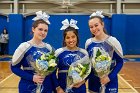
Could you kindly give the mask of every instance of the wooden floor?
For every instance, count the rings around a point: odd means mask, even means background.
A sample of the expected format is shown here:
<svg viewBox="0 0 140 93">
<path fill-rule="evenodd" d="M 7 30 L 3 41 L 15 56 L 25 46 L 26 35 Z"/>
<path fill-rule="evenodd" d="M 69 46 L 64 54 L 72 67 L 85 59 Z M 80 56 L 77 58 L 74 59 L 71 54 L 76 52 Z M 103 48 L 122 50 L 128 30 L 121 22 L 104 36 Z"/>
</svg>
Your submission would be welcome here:
<svg viewBox="0 0 140 93">
<path fill-rule="evenodd" d="M 131 63 L 133 62 L 128 62 L 126 63 L 125 63 L 123 68 L 119 75 L 119 93 L 140 93 L 140 67 L 139 69 L 140 65 L 140 62 L 135 63 L 137 62 L 135 62 Z M 18 90 L 17 86 L 18 86 L 19 77 L 18 77 L 11 73 L 10 68 L 10 63 L 8 62 L 0 62 L 0 93 L 18 93 Z"/>
<path fill-rule="evenodd" d="M 124 63 L 124 65 L 120 73 L 121 76 L 134 88 L 139 92 L 137 93 L 140 93 L 140 62 L 128 62 Z"/>
</svg>

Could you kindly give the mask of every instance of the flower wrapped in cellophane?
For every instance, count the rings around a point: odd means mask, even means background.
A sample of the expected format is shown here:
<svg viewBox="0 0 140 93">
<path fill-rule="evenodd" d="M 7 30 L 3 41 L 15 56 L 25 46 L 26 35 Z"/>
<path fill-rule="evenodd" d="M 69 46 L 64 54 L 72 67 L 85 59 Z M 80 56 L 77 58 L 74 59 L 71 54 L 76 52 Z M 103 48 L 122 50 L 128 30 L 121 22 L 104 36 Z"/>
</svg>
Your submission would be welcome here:
<svg viewBox="0 0 140 93">
<path fill-rule="evenodd" d="M 41 58 L 36 59 L 36 64 L 34 64 L 35 66 L 36 71 L 39 75 L 44 76 L 46 76 L 53 72 L 56 68 L 57 64 L 56 61 L 56 57 L 55 57 L 53 52 L 51 53 L 44 53 L 39 57 Z"/>
<path fill-rule="evenodd" d="M 29 55 L 27 58 L 30 63 L 32 67 L 35 71 L 35 73 L 39 75 L 44 77 L 50 74 L 55 70 L 57 66 L 56 59 L 57 59 L 54 54 L 54 52 L 45 53 L 43 52 L 37 51 L 39 52 L 34 53 L 37 54 L 34 58 L 33 55 Z M 37 84 L 37 87 L 34 91 L 33 89 L 33 93 L 41 93 L 41 92 L 43 88 L 42 84 Z"/>
<path fill-rule="evenodd" d="M 90 74 L 91 70 L 91 62 L 87 56 L 83 58 L 79 60 L 78 60 L 70 65 L 68 72 L 67 81 L 67 87 L 65 92 L 67 93 L 71 91 L 72 91 L 72 87 L 76 84 L 80 82 L 81 82 L 86 79 L 86 77 Z"/>
<path fill-rule="evenodd" d="M 92 60 L 93 67 L 95 72 L 95 75 L 99 77 L 100 78 L 104 77 L 104 76 L 109 74 L 110 72 L 110 68 L 112 60 L 108 53 L 106 52 L 105 51 L 103 48 L 98 47 L 94 47 L 94 52 Z M 100 92 L 101 93 L 105 93 L 105 85 L 101 85 Z"/>
</svg>

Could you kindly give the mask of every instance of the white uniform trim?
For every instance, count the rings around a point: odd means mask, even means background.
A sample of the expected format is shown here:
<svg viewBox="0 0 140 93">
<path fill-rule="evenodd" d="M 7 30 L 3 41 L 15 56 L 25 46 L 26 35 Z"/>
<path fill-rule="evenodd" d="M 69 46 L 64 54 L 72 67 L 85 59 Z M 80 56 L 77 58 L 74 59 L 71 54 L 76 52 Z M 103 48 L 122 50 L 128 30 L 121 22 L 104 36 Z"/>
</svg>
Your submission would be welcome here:
<svg viewBox="0 0 140 93">
<path fill-rule="evenodd" d="M 90 38 L 86 41 L 85 45 L 85 49 L 87 49 L 87 48 L 92 42 L 92 38 Z"/>
<path fill-rule="evenodd" d="M 104 41 L 111 45 L 116 53 L 122 58 L 123 58 L 123 51 L 120 43 L 115 37 L 111 36 L 109 38 Z M 87 49 L 87 47 L 94 41 L 92 40 L 94 39 L 90 38 L 86 41 L 85 45 L 85 49 Z"/>
<path fill-rule="evenodd" d="M 58 55 L 64 51 L 64 48 L 60 48 L 55 51 L 55 56 L 58 57 Z"/>
<path fill-rule="evenodd" d="M 88 56 L 88 53 L 85 49 L 79 48 L 79 51 L 83 53 L 87 56 Z"/>
<path fill-rule="evenodd" d="M 110 36 L 106 41 L 108 43 L 112 46 L 117 54 L 122 58 L 123 58 L 123 52 L 120 42 L 114 37 Z"/>
<path fill-rule="evenodd" d="M 29 43 L 25 42 L 23 43 L 21 43 L 17 49 L 16 49 L 14 54 L 12 58 L 12 65 L 15 65 L 19 63 L 24 56 L 24 55 L 29 48 L 31 47 Z"/>
<path fill-rule="evenodd" d="M 50 44 L 45 43 L 47 49 L 50 50 L 51 53 L 53 50 Z"/>
</svg>

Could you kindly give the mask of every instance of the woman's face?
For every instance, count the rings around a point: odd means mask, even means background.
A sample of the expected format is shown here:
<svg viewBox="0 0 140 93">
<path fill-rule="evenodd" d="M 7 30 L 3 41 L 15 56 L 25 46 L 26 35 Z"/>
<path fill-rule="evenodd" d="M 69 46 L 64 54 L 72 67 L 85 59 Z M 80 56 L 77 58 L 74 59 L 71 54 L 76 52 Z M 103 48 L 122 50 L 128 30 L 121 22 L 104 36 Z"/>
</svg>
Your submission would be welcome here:
<svg viewBox="0 0 140 93">
<path fill-rule="evenodd" d="M 38 25 L 36 28 L 32 28 L 33 34 L 34 32 L 34 38 L 38 40 L 42 40 L 46 38 L 48 31 L 48 25 L 44 24 L 40 24 L 42 23 L 38 24 Z"/>
<path fill-rule="evenodd" d="M 77 37 L 73 31 L 69 31 L 66 33 L 65 42 L 68 49 L 73 50 L 77 48 L 76 43 L 77 45 Z"/>
<path fill-rule="evenodd" d="M 6 30 L 4 28 L 4 32 L 6 35 Z"/>
<path fill-rule="evenodd" d="M 103 22 L 101 22 L 99 18 L 94 18 L 90 20 L 89 21 L 89 26 L 90 30 L 93 35 L 98 36 L 102 34 L 100 33 L 104 33 L 103 28 L 104 30 L 104 26 Z"/>
</svg>

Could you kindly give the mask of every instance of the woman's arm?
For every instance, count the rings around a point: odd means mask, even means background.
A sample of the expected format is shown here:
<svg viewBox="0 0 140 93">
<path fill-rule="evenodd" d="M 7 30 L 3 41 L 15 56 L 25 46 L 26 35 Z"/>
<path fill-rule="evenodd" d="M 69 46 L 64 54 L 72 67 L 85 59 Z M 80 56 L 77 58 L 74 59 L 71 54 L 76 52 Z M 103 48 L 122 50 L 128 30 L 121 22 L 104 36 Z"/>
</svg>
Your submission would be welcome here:
<svg viewBox="0 0 140 93">
<path fill-rule="evenodd" d="M 19 64 L 12 66 L 11 64 L 11 71 L 18 76 L 24 79 L 28 80 L 33 81 L 33 74 L 31 74 L 22 70 L 21 68 L 21 64 L 19 62 Z"/>
<path fill-rule="evenodd" d="M 121 69 L 123 65 L 123 58 L 121 58 L 115 51 L 113 55 L 115 57 L 116 61 L 116 65 L 113 69 L 109 75 L 109 79 L 111 80 L 115 77 L 116 77 L 119 72 Z"/>
</svg>

